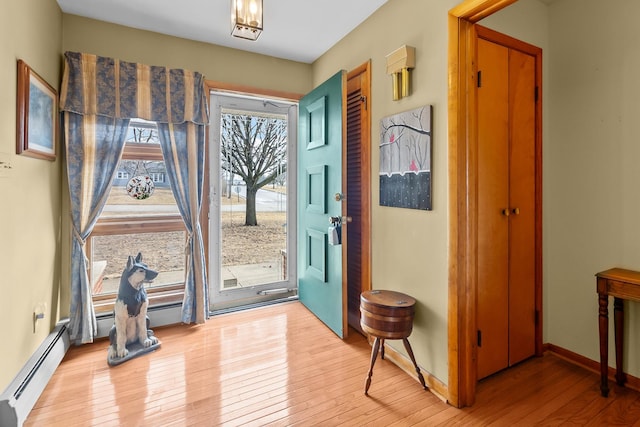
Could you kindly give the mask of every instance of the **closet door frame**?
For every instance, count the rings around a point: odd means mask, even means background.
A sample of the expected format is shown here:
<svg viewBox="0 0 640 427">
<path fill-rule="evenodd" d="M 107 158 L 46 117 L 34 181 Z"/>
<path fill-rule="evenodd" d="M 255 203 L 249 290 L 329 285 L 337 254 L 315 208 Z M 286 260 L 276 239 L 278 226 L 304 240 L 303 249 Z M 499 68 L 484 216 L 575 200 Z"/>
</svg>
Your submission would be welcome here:
<svg viewBox="0 0 640 427">
<path fill-rule="evenodd" d="M 449 78 L 448 124 L 449 180 L 449 234 L 451 243 L 449 247 L 449 290 L 448 345 L 449 375 L 447 387 L 449 403 L 457 407 L 471 406 L 475 401 L 477 377 L 475 357 L 476 351 L 476 336 L 477 254 L 477 193 L 475 186 L 477 175 L 477 134 L 475 128 L 477 121 L 477 107 L 473 88 L 476 84 L 475 61 L 476 23 L 498 11 L 516 2 L 516 0 L 464 0 L 449 11 L 448 19 L 449 37 L 448 68 Z M 536 85 L 539 89 L 536 107 L 536 307 L 542 314 L 542 109 L 542 60 L 541 53 L 536 56 Z M 542 315 L 537 318 L 536 337 L 536 355 L 542 355 Z"/>
</svg>

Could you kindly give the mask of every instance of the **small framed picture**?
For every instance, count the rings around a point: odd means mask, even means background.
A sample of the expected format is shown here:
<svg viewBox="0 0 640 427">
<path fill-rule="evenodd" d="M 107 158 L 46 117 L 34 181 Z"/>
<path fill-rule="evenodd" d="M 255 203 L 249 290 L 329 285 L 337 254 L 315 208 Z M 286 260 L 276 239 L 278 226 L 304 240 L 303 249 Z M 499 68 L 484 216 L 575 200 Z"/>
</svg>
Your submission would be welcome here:
<svg viewBox="0 0 640 427">
<path fill-rule="evenodd" d="M 17 130 L 16 153 L 32 157 L 54 161 L 56 157 L 58 121 L 57 116 L 57 92 L 22 60 L 18 60 L 17 68 Z"/>
</svg>

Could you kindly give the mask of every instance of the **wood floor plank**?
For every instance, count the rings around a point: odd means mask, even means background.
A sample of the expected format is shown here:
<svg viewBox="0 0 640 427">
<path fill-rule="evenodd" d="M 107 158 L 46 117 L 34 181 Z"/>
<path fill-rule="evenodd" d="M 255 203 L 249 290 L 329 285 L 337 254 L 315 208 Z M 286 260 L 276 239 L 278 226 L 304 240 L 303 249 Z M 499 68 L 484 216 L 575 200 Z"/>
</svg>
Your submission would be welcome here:
<svg viewBox="0 0 640 427">
<path fill-rule="evenodd" d="M 341 340 L 302 305 L 295 302 L 217 316 L 202 325 L 178 325 L 154 329 L 162 344 L 158 350 L 115 367 L 106 364 L 108 342 L 102 339 L 93 344 L 70 349 L 28 417 L 25 426 L 236 426 L 292 426 L 347 426 L 526 425 L 632 425 L 640 418 L 640 393 L 613 385 L 609 399 L 599 396 L 599 377 L 552 354 L 532 359 L 480 382 L 475 406 L 462 409 L 453 408 L 422 387 L 416 380 L 389 361 L 377 360 L 368 397 L 364 393 L 364 385 L 369 366 L 371 349 L 366 338 L 353 331 L 345 341 Z"/>
</svg>

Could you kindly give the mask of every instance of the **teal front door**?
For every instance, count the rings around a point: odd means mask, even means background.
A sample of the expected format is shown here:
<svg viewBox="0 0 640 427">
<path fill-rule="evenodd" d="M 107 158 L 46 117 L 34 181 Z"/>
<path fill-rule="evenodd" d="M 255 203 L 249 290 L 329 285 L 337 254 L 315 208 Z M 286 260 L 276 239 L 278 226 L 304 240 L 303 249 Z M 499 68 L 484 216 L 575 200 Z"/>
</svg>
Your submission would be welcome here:
<svg viewBox="0 0 640 427">
<path fill-rule="evenodd" d="M 344 134 L 343 103 L 346 86 L 346 71 L 340 71 L 303 98 L 299 103 L 298 170 L 298 284 L 299 300 L 342 339 L 348 334 L 346 310 L 346 285 L 343 281 L 343 255 L 346 242 L 346 226 L 342 224 L 340 240 L 335 240 L 338 232 L 332 233 L 330 218 L 342 219 L 343 213 L 342 188 L 343 164 L 342 159 Z"/>
</svg>

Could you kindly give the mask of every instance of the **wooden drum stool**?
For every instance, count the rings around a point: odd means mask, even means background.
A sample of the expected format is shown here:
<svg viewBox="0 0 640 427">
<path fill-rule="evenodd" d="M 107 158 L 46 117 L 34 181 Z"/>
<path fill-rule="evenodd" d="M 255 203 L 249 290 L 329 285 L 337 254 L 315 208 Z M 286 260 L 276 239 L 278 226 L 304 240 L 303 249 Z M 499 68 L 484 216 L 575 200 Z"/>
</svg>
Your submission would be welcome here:
<svg viewBox="0 0 640 427">
<path fill-rule="evenodd" d="M 426 391 L 427 386 L 414 357 L 408 338 L 412 331 L 415 308 L 415 299 L 409 296 L 399 292 L 384 290 L 370 290 L 362 293 L 360 298 L 361 324 L 362 330 L 375 338 L 372 350 L 370 367 L 365 386 L 365 394 L 367 396 L 378 351 L 381 351 L 381 358 L 384 359 L 384 339 L 402 339 L 406 350 L 415 367 L 419 380 Z"/>
</svg>

